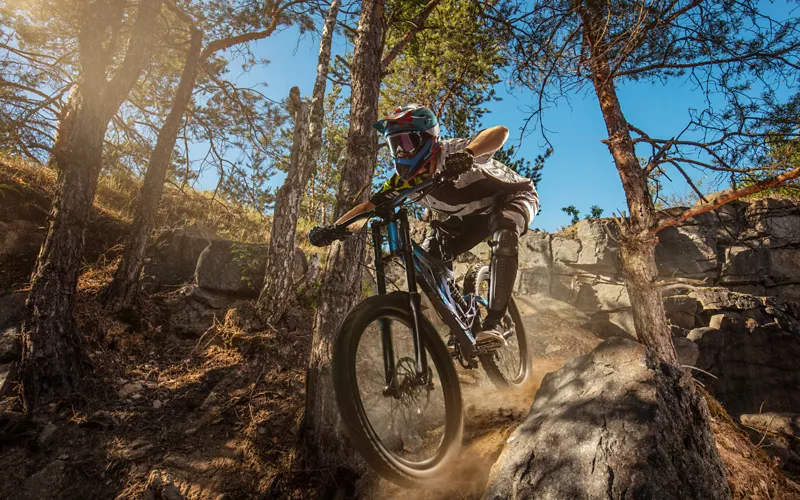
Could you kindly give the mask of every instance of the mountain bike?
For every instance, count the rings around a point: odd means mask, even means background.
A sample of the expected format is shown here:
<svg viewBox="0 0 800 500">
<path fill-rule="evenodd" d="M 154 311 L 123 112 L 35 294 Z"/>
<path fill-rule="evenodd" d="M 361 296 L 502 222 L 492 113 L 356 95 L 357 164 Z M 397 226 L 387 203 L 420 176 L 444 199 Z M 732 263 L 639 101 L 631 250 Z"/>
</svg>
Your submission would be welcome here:
<svg viewBox="0 0 800 500">
<path fill-rule="evenodd" d="M 449 251 L 449 236 L 440 226 L 433 224 L 433 235 L 441 250 L 442 260 L 435 258 L 411 239 L 408 212 L 404 202 L 412 195 L 429 191 L 450 180 L 438 174 L 402 192 L 394 199 L 328 229 L 324 244 L 353 236 L 346 227 L 369 218 L 374 250 L 374 274 L 378 293 L 361 301 L 348 312 L 335 336 L 332 357 L 333 382 L 339 408 L 353 445 L 371 467 L 385 478 L 400 484 L 418 484 L 438 476 L 460 448 L 463 425 L 461 391 L 453 360 L 469 370 L 481 366 L 495 385 L 504 388 L 522 387 L 530 376 L 531 366 L 523 323 L 513 297 L 502 322 L 504 342 L 488 346 L 476 345 L 475 338 L 486 310 L 490 277 L 487 266 L 474 267 L 466 274 L 462 290 L 456 286 Z M 398 258 L 404 265 L 407 291 L 387 292 L 385 262 Z M 424 313 L 418 288 L 426 295 L 432 307 L 449 330 L 446 345 Z"/>
</svg>

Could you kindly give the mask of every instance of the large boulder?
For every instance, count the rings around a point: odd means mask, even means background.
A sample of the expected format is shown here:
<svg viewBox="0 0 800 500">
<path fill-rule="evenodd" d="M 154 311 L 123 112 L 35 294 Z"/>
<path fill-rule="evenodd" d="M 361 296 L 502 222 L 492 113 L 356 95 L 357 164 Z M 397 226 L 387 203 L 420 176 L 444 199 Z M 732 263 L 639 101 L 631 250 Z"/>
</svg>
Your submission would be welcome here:
<svg viewBox="0 0 800 500">
<path fill-rule="evenodd" d="M 147 249 L 147 257 L 143 271 L 142 283 L 153 290 L 173 289 L 178 286 L 193 280 L 198 260 L 202 252 L 212 241 L 216 240 L 216 235 L 210 230 L 200 225 L 195 225 L 167 230 L 161 233 Z"/>
<path fill-rule="evenodd" d="M 267 256 L 267 246 L 260 244 L 252 244 L 223 240 L 218 240 L 213 242 L 203 251 L 198 260 L 195 276 L 197 285 L 202 288 L 226 293 L 256 297 L 263 283 Z"/>
<path fill-rule="evenodd" d="M 656 247 L 656 258 L 659 274 L 664 277 L 686 277 L 698 279 L 710 278 L 716 275 L 717 265 L 717 255 L 716 224 L 711 214 L 704 214 L 694 220 L 694 224 L 669 227 L 659 232 L 658 237 L 659 241 Z"/>
<path fill-rule="evenodd" d="M 553 263 L 553 267 L 556 273 L 570 275 L 574 274 L 589 273 L 609 274 L 614 275 L 619 273 L 619 251 L 613 232 L 613 228 L 608 221 L 584 220 L 562 232 L 554 235 L 551 242 Z"/>
<path fill-rule="evenodd" d="M 44 228 L 39 227 L 39 225 L 30 221 L 24 220 L 15 220 L 7 222 L 0 221 L 0 262 L 4 262 L 7 258 L 13 258 L 26 255 L 31 255 L 35 256 L 38 252 L 45 234 Z"/>
<path fill-rule="evenodd" d="M 695 392 L 689 376 L 682 371 L 659 363 L 654 354 L 635 341 L 611 338 L 588 354 L 572 360 L 560 370 L 545 377 L 526 421 L 514 432 L 493 468 L 484 498 L 493 500 L 586 498 L 597 499 L 649 498 L 668 499 L 729 499 L 730 491 L 708 422 L 710 417 L 704 400 Z"/>
<path fill-rule="evenodd" d="M 557 361 L 564 361 L 584 354 L 592 350 L 601 340 L 588 329 L 589 318 L 571 305 L 542 294 L 537 295 L 516 297 L 516 303 L 523 320 L 532 356 L 537 360 L 543 359 Z"/>
<path fill-rule="evenodd" d="M 529 231 L 520 239 L 519 250 L 519 268 L 515 292 L 519 294 L 534 294 L 539 293 L 550 294 L 550 288 L 552 259 L 550 245 L 550 235 L 544 232 L 536 231 Z"/>
<path fill-rule="evenodd" d="M 697 343 L 700 353 L 696 366 L 710 373 L 713 377 L 700 373 L 695 375 L 724 406 L 728 412 L 734 415 L 764 411 L 781 412 L 800 412 L 800 364 L 800 334 L 785 331 L 776 323 L 750 328 L 741 322 L 727 321 L 716 321 L 715 325 L 721 328 L 704 328 L 693 330 L 688 337 Z"/>
</svg>

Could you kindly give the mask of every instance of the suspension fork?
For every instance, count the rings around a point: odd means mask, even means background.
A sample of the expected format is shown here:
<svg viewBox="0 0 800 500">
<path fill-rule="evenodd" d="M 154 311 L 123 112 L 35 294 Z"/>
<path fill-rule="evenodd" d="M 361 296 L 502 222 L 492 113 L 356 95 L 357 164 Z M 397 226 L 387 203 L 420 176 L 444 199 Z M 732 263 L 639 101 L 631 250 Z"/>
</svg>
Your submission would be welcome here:
<svg viewBox="0 0 800 500">
<path fill-rule="evenodd" d="M 424 348 L 422 344 L 420 332 L 421 297 L 418 291 L 418 287 L 416 277 L 416 270 L 410 233 L 407 210 L 404 208 L 398 211 L 398 217 L 400 221 L 400 228 L 401 232 L 403 257 L 406 273 L 407 284 L 409 295 L 409 307 L 412 318 L 412 331 L 416 362 L 416 372 L 419 377 L 427 377 L 428 373 L 428 363 Z"/>
<path fill-rule="evenodd" d="M 395 383 L 395 371 L 393 342 L 391 328 L 391 320 L 381 317 L 378 321 L 381 336 L 386 387 L 387 391 L 391 390 Z M 382 252 L 382 246 L 381 223 L 376 221 L 371 224 L 371 228 L 374 245 L 374 262 L 376 277 L 377 291 L 380 296 L 386 294 L 386 280 Z"/>
</svg>

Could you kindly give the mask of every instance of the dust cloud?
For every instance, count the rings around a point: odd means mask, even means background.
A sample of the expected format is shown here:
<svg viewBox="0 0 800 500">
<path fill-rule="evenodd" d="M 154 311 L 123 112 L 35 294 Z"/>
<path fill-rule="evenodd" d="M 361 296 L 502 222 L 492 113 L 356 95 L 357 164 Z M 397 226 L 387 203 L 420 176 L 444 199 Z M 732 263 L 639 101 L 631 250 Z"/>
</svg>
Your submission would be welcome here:
<svg viewBox="0 0 800 500">
<path fill-rule="evenodd" d="M 464 432 L 463 445 L 459 455 L 453 461 L 448 471 L 439 478 L 418 488 L 404 488 L 382 479 L 364 496 L 369 499 L 410 500 L 444 500 L 461 499 L 465 500 L 480 499 L 485 489 L 491 468 L 497 459 L 511 433 L 526 417 L 543 378 L 547 373 L 558 370 L 565 362 L 552 360 L 534 360 L 531 379 L 524 388 L 512 390 L 498 390 L 480 372 L 459 370 L 464 404 Z"/>
</svg>

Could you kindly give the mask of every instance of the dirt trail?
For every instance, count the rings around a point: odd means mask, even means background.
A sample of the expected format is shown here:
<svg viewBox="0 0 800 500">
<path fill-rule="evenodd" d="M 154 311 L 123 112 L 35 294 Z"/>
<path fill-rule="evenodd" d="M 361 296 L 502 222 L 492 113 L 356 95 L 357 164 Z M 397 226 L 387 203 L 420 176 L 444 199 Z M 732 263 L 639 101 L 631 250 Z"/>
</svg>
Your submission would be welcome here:
<svg viewBox="0 0 800 500">
<path fill-rule="evenodd" d="M 511 390 L 499 391 L 481 376 L 459 370 L 462 386 L 465 412 L 464 417 L 465 428 L 461 453 L 449 472 L 434 483 L 422 488 L 410 489 L 400 487 L 388 481 L 382 480 L 366 495 L 368 499 L 422 500 L 479 499 L 483 493 L 492 466 L 501 452 L 510 434 L 522 421 L 528 413 L 536 393 L 545 374 L 560 369 L 564 361 L 539 359 L 534 361 L 530 384 L 522 390 Z"/>
</svg>

